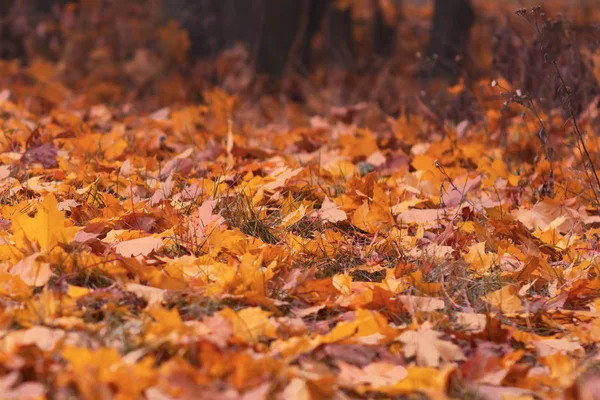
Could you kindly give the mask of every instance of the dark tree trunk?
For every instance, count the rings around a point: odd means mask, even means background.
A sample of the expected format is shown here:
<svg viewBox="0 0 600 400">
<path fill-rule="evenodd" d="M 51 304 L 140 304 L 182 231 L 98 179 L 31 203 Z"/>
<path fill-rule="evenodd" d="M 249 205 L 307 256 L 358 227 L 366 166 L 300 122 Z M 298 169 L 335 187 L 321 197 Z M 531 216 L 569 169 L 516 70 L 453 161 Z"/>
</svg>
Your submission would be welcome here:
<svg viewBox="0 0 600 400">
<path fill-rule="evenodd" d="M 382 10 L 377 6 L 375 16 L 375 20 L 373 24 L 373 36 L 375 53 L 379 56 L 384 57 L 390 57 L 395 49 L 396 40 L 396 31 L 395 26 L 387 24 L 383 17 Z"/>
<path fill-rule="evenodd" d="M 333 0 L 163 0 L 166 17 L 175 19 L 188 31 L 191 42 L 191 53 L 193 58 L 200 59 L 210 57 L 238 42 L 244 43 L 248 46 L 256 71 L 276 77 L 281 76 L 286 70 L 305 71 L 310 68 L 312 55 L 311 42 L 323 26 L 327 27 L 324 33 L 326 61 L 349 69 L 356 63 L 355 44 L 352 37 L 353 23 L 351 9 L 339 10 Z M 458 74 L 458 58 L 465 54 L 471 27 L 474 21 L 474 13 L 469 0 L 436 0 L 430 40 L 426 54 L 436 60 L 432 74 L 453 77 Z M 54 4 L 61 5 L 71 0 L 0 0 L 0 57 L 23 57 L 24 49 L 20 48 L 19 32 L 14 30 L 10 23 L 10 14 L 15 4 L 29 4 L 28 14 L 49 15 Z M 393 55 L 396 33 L 395 26 L 386 24 L 381 11 L 377 7 L 372 28 L 374 53 L 386 57 Z"/>
<path fill-rule="evenodd" d="M 262 14 L 259 27 L 260 33 L 256 58 L 256 67 L 259 72 L 275 76 L 282 76 L 288 62 L 296 63 L 295 57 L 301 49 L 301 41 L 305 39 L 308 23 L 308 16 L 310 12 L 311 0 L 264 0 L 264 7 L 261 8 Z"/>
<path fill-rule="evenodd" d="M 426 54 L 436 60 L 431 73 L 435 76 L 443 76 L 451 78 L 455 78 L 459 72 L 458 68 L 461 64 L 461 60 L 466 54 L 468 43 L 470 30 L 475 20 L 475 15 L 470 0 L 435 0 L 434 14 L 429 43 Z"/>
<path fill-rule="evenodd" d="M 26 31 L 27 25 L 35 26 L 41 19 L 51 16 L 54 5 L 60 6 L 66 4 L 69 0 L 0 0 L 0 58 L 5 59 L 25 59 L 26 53 L 24 38 Z"/>
<path fill-rule="evenodd" d="M 342 66 L 346 68 L 351 68 L 355 62 L 356 54 L 352 36 L 352 20 L 351 9 L 340 10 L 332 6 L 327 16 L 326 45 L 326 51 L 328 55 L 328 61 L 337 66 Z"/>
</svg>

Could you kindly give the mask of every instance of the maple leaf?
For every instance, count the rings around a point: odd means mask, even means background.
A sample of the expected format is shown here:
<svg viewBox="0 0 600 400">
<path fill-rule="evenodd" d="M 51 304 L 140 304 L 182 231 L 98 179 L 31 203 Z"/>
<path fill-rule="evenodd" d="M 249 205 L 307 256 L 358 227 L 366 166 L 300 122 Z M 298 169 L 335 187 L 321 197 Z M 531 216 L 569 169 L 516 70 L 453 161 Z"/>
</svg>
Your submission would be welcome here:
<svg viewBox="0 0 600 400">
<path fill-rule="evenodd" d="M 407 370 L 403 366 L 395 365 L 385 362 L 377 362 L 369 364 L 363 368 L 359 368 L 344 362 L 338 362 L 337 365 L 340 370 L 339 375 L 341 385 L 352 388 L 356 388 L 361 385 L 365 385 L 370 386 L 360 390 L 368 390 L 369 387 L 376 390 L 379 386 L 392 385 L 402 380 L 408 375 Z"/>
<path fill-rule="evenodd" d="M 53 194 L 48 194 L 39 205 L 35 216 L 31 217 L 26 214 L 21 213 L 12 215 L 11 221 L 13 228 L 13 239 L 18 247 L 27 248 L 30 244 L 34 244 L 42 250 L 48 250 L 59 243 L 68 243 L 72 240 L 79 228 L 70 226 L 69 222 L 65 217 L 64 212 L 58 210 L 58 203 Z"/>
<path fill-rule="evenodd" d="M 519 289 L 514 285 L 507 285 L 496 291 L 488 293 L 484 298 L 487 302 L 501 310 L 503 312 L 509 314 L 518 313 L 524 310 L 519 294 Z"/>
<path fill-rule="evenodd" d="M 21 300 L 31 297 L 32 290 L 19 276 L 0 271 L 0 296 L 5 297 Z"/>
<path fill-rule="evenodd" d="M 177 310 L 168 310 L 161 306 L 159 302 L 155 302 L 153 306 L 149 308 L 148 314 L 154 319 L 153 323 L 149 323 L 149 328 L 146 333 L 147 339 L 152 340 L 163 341 L 169 338 L 178 337 L 179 333 L 183 331 L 183 323 Z"/>
<path fill-rule="evenodd" d="M 130 282 L 126 286 L 126 290 L 134 293 L 148 302 L 148 307 L 152 307 L 156 304 L 161 304 L 165 296 L 165 290 L 151 287 Z"/>
<path fill-rule="evenodd" d="M 352 276 L 345 274 L 336 274 L 332 279 L 332 284 L 341 294 L 346 295 L 350 295 L 352 292 L 351 286 L 352 282 Z"/>
<path fill-rule="evenodd" d="M 445 302 L 439 298 L 418 296 L 406 295 L 398 295 L 394 298 L 401 302 L 408 311 L 412 314 L 419 312 L 430 312 L 444 309 L 446 306 Z"/>
<path fill-rule="evenodd" d="M 287 228 L 301 220 L 306 214 L 307 212 L 307 208 L 304 204 L 300 204 L 297 209 L 294 210 L 286 215 L 282 218 L 281 223 L 282 226 Z"/>
<path fill-rule="evenodd" d="M 292 170 L 286 167 L 282 167 L 273 171 L 269 176 L 272 181 L 267 183 L 263 186 L 265 190 L 272 191 L 280 188 L 284 186 L 288 180 L 294 177 L 300 173 L 304 168 L 299 168 Z"/>
<path fill-rule="evenodd" d="M 405 224 L 416 223 L 422 224 L 424 226 L 429 226 L 425 223 L 429 223 L 431 225 L 438 224 L 441 219 L 440 210 L 438 209 L 411 209 L 400 213 L 397 218 L 398 222 Z M 417 204 L 421 201 L 414 201 L 407 204 L 403 204 L 402 207 L 407 207 L 405 206 L 412 205 L 411 203 Z"/>
<path fill-rule="evenodd" d="M 264 336 L 270 337 L 275 337 L 275 333 L 272 325 L 269 320 L 271 313 L 264 311 L 260 307 L 244 308 L 237 313 L 229 308 L 222 310 L 219 314 L 224 318 L 231 322 L 233 330 L 233 335 L 238 339 L 246 343 L 256 343 Z"/>
<path fill-rule="evenodd" d="M 327 221 L 331 223 L 334 223 L 346 220 L 347 218 L 345 211 L 341 210 L 339 206 L 333 202 L 326 196 L 325 197 L 322 204 L 320 209 L 316 213 L 322 221 Z"/>
<path fill-rule="evenodd" d="M 522 207 L 513 214 L 530 229 L 537 229 L 544 230 L 548 228 L 553 221 L 558 220 L 555 228 L 558 232 L 565 233 L 574 230 L 579 231 L 582 225 L 582 221 L 587 215 L 585 211 L 582 207 L 578 207 L 576 197 L 562 201 L 550 199 L 546 199 L 536 204 L 530 209 Z"/>
<path fill-rule="evenodd" d="M 219 236 L 217 232 L 225 230 L 227 226 L 227 224 L 224 218 L 218 214 L 213 214 L 213 210 L 216 203 L 215 201 L 205 201 L 200 207 L 195 209 L 185 225 L 183 227 L 184 230 L 183 235 L 185 241 L 191 246 L 195 246 L 204 244 L 205 239 L 210 236 L 213 232 L 217 233 L 217 237 Z"/>
<path fill-rule="evenodd" d="M 373 335 L 378 335 L 376 341 L 384 341 L 387 337 L 392 337 L 396 335 L 396 330 L 389 327 L 384 317 L 379 313 L 359 308 L 356 312 L 355 319 L 352 321 L 338 323 L 330 332 L 315 339 L 318 344 L 359 340 L 362 338 L 369 337 Z"/>
<path fill-rule="evenodd" d="M 59 343 L 63 341 L 68 334 L 62 329 L 54 329 L 42 326 L 34 326 L 22 331 L 18 331 L 11 335 L 11 339 L 14 340 L 14 345 L 26 346 L 27 345 L 34 345 L 44 351 L 53 351 Z"/>
<path fill-rule="evenodd" d="M 45 168 L 54 168 L 58 166 L 58 163 L 56 159 L 57 154 L 57 150 L 49 143 L 45 143 L 35 147 L 26 150 L 21 159 L 24 164 L 36 163 L 40 163 Z"/>
<path fill-rule="evenodd" d="M 395 338 L 404 344 L 403 351 L 406 357 L 415 357 L 417 365 L 423 366 L 438 367 L 441 361 L 445 362 L 465 360 L 465 357 L 460 347 L 451 342 L 442 339 L 443 333 L 433 330 L 430 323 L 426 322 L 417 330 L 408 330 Z"/>
<path fill-rule="evenodd" d="M 439 369 L 430 367 L 419 367 L 411 366 L 406 368 L 407 376 L 403 379 L 391 385 L 383 386 L 378 387 L 378 391 L 386 394 L 390 396 L 395 396 L 413 393 L 416 391 L 428 394 L 430 398 L 436 398 L 443 399 L 447 398 L 446 392 L 448 379 L 449 375 L 454 372 L 455 368 L 451 365 Z"/>
<path fill-rule="evenodd" d="M 116 244 L 114 248 L 115 252 L 125 257 L 130 257 L 147 256 L 151 253 L 160 249 L 163 245 L 163 239 L 150 236 L 146 237 L 140 238 L 130 240 L 122 241 Z"/>
<path fill-rule="evenodd" d="M 0 392 L 5 399 L 39 399 L 45 397 L 47 390 L 41 383 L 35 382 L 26 382 L 18 383 L 21 379 L 18 371 L 13 371 L 0 378 Z"/>
<path fill-rule="evenodd" d="M 378 151 L 378 147 L 374 136 L 370 131 L 361 129 L 354 134 L 345 135 L 340 138 L 343 148 L 343 154 L 353 159 L 363 156 L 367 157 Z"/>
<path fill-rule="evenodd" d="M 393 225 L 394 221 L 390 211 L 391 207 L 389 199 L 382 187 L 377 184 L 374 188 L 374 192 L 372 202 L 366 201 L 355 210 L 351 220 L 352 224 L 359 228 L 371 233 L 375 233 L 381 229 L 388 229 Z"/>
<path fill-rule="evenodd" d="M 469 248 L 469 252 L 465 255 L 465 259 L 469 264 L 470 268 L 476 272 L 481 275 L 485 274 L 496 262 L 497 258 L 495 254 L 486 252 L 485 249 L 486 242 L 482 242 L 473 245 Z"/>
<path fill-rule="evenodd" d="M 20 260 L 20 261 L 10 268 L 10 273 L 20 277 L 22 281 L 31 286 L 43 286 L 48 282 L 52 275 L 49 263 L 37 260 L 41 253 L 36 253 Z"/>
<path fill-rule="evenodd" d="M 133 365 L 127 363 L 114 348 L 101 348 L 93 350 L 72 346 L 65 346 L 61 353 L 62 358 L 67 362 L 72 373 L 64 376 L 66 382 L 72 381 L 84 397 L 93 398 L 99 393 L 113 393 L 113 390 L 128 398 L 136 398 L 156 379 L 151 367 L 154 361 L 152 357 L 147 357 Z"/>
<path fill-rule="evenodd" d="M 312 399 L 311 392 L 305 380 L 298 378 L 293 378 L 283 391 L 282 395 L 283 397 L 295 400 L 307 400 Z"/>
</svg>

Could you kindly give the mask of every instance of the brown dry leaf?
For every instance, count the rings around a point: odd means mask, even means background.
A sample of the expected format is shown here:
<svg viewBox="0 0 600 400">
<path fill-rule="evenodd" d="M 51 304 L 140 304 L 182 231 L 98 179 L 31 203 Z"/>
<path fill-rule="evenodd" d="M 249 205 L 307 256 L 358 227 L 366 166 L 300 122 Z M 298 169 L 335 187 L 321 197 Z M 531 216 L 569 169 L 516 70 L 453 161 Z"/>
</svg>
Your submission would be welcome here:
<svg viewBox="0 0 600 400">
<path fill-rule="evenodd" d="M 487 316 L 484 314 L 469 313 L 461 312 L 456 314 L 457 319 L 456 323 L 464 330 L 470 333 L 478 333 L 482 331 L 486 328 L 487 322 Z"/>
<path fill-rule="evenodd" d="M 124 67 L 125 71 L 134 82 L 139 86 L 141 86 L 157 75 L 158 70 L 157 66 L 158 64 L 158 60 L 152 59 L 150 52 L 146 49 L 137 49 L 132 60 L 125 64 Z"/>
<path fill-rule="evenodd" d="M 583 226 L 582 222 L 587 216 L 585 210 L 578 206 L 576 197 L 562 201 L 547 199 L 536 204 L 531 209 L 521 208 L 514 213 L 515 217 L 529 228 L 543 230 L 547 229 L 553 221 L 558 220 L 556 227 L 557 231 L 563 233 L 567 233 L 574 230 L 579 232 Z"/>
<path fill-rule="evenodd" d="M 26 152 L 22 155 L 21 161 L 25 164 L 39 163 L 45 168 L 55 168 L 59 165 L 56 158 L 57 156 L 57 149 L 53 147 L 50 143 L 45 143 L 35 147 L 28 148 Z"/>
<path fill-rule="evenodd" d="M 435 311 L 442 310 L 446 307 L 444 300 L 440 298 L 428 297 L 417 296 L 403 295 L 398 295 L 394 297 L 402 303 L 402 304 L 409 313 L 413 314 L 420 312 L 431 312 Z"/>
<path fill-rule="evenodd" d="M 40 253 L 36 253 L 22 259 L 11 268 L 9 272 L 12 274 L 20 277 L 22 281 L 29 285 L 38 287 L 43 286 L 49 281 L 53 274 L 49 263 L 38 260 Z"/>
<path fill-rule="evenodd" d="M 292 170 L 288 168 L 283 167 L 275 170 L 269 176 L 272 181 L 268 183 L 263 186 L 264 190 L 273 191 L 282 187 L 285 186 L 286 182 L 300 173 L 304 168 L 299 168 Z"/>
<path fill-rule="evenodd" d="M 440 220 L 440 209 L 410 209 L 410 210 L 402 212 L 398 215 L 397 220 L 399 223 L 404 224 L 419 223 L 417 224 L 428 223 L 438 223 Z M 416 200 L 412 203 L 419 204 Z"/>
<path fill-rule="evenodd" d="M 281 395 L 281 399 L 302 400 L 312 400 L 314 395 L 311 395 L 311 391 L 307 383 L 304 379 L 297 378 L 293 378 L 283 391 Z"/>
<path fill-rule="evenodd" d="M 148 236 L 146 237 L 123 241 L 118 243 L 114 246 L 115 252 L 125 257 L 138 257 L 140 256 L 145 257 L 158 250 L 164 245 L 162 239 L 156 237 Z"/>
<path fill-rule="evenodd" d="M 126 284 L 126 290 L 134 293 L 138 296 L 144 299 L 148 303 L 148 307 L 152 307 L 156 304 L 161 304 L 165 298 L 166 290 L 137 284 L 131 282 Z"/>
<path fill-rule="evenodd" d="M 16 399 L 31 400 L 44 398 L 46 394 L 46 390 L 45 386 L 37 382 L 26 382 L 18 383 L 21 379 L 18 371 L 13 371 L 0 378 L 0 392 L 5 399 Z"/>
<path fill-rule="evenodd" d="M 188 223 L 186 237 L 193 243 L 198 242 L 210 234 L 213 229 L 217 229 L 221 230 L 225 229 L 226 225 L 224 218 L 217 214 L 213 214 L 213 210 L 216 204 L 214 201 L 204 201 L 200 207 L 194 210 Z"/>
<path fill-rule="evenodd" d="M 439 367 L 440 361 L 445 363 L 448 362 L 466 360 L 461 348 L 449 341 L 442 339 L 443 333 L 433 330 L 430 323 L 426 321 L 419 329 L 406 331 L 395 339 L 404 344 L 403 351 L 405 356 L 410 358 L 415 356 L 417 365 L 422 366 Z"/>
<path fill-rule="evenodd" d="M 363 368 L 356 367 L 343 361 L 336 363 L 339 370 L 340 385 L 350 388 L 355 388 L 362 385 L 370 386 L 371 388 L 376 390 L 380 386 L 385 386 L 392 385 L 402 380 L 408 375 L 407 370 L 403 366 L 395 365 L 385 362 L 377 362 L 371 363 Z M 369 390 L 368 387 L 363 390 Z"/>
<path fill-rule="evenodd" d="M 53 64 L 40 58 L 38 58 L 32 63 L 28 66 L 27 70 L 27 74 L 33 78 L 41 82 L 48 82 L 57 72 L 57 67 Z"/>
<path fill-rule="evenodd" d="M 536 348 L 539 356 L 546 356 L 551 355 L 558 352 L 563 352 L 571 354 L 574 356 L 579 357 L 583 356 L 585 352 L 583 348 L 580 344 L 575 341 L 563 338 L 561 339 L 553 339 L 539 340 L 534 342 L 533 344 Z"/>
<path fill-rule="evenodd" d="M 535 399 L 533 391 L 528 390 L 516 387 L 502 387 L 498 386 L 482 385 L 477 385 L 473 388 L 477 393 L 485 397 L 485 399 L 492 400 L 531 400 Z"/>
<path fill-rule="evenodd" d="M 322 220 L 327 222 L 334 223 L 347 220 L 347 217 L 345 211 L 341 210 L 339 206 L 333 202 L 326 196 L 325 197 L 322 204 L 320 210 L 316 213 Z"/>
<path fill-rule="evenodd" d="M 37 346 L 41 351 L 49 352 L 53 351 L 59 343 L 63 341 L 67 335 L 65 331 L 61 329 L 56 329 L 40 326 L 35 326 L 23 331 L 19 331 L 15 334 L 10 336 L 13 346 L 18 344 L 19 346 L 33 345 Z"/>
</svg>

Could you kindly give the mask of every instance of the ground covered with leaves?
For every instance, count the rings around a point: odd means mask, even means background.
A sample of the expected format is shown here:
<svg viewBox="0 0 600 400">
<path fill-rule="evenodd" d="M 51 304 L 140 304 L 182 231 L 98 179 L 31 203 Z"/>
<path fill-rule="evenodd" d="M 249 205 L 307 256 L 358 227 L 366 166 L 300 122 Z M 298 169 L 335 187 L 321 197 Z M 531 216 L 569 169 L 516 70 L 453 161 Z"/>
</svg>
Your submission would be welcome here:
<svg viewBox="0 0 600 400">
<path fill-rule="evenodd" d="M 94 47 L 84 65 L 73 42 L 66 55 L 52 61 L 37 58 L 25 66 L 2 61 L 0 185 L 0 388 L 1 398 L 178 399 L 480 398 L 484 399 L 591 398 L 600 388 L 600 305 L 598 181 L 595 172 L 599 147 L 597 98 L 580 95 L 577 88 L 597 86 L 599 53 L 592 48 L 576 50 L 587 69 L 572 86 L 562 87 L 573 54 L 552 64 L 557 102 L 542 101 L 499 75 L 463 81 L 430 98 L 404 86 L 411 75 L 375 74 L 377 97 L 336 104 L 341 89 L 334 83 L 316 90 L 317 77 L 303 78 L 305 102 L 299 104 L 249 88 L 236 94 L 231 88 L 246 83 L 245 71 L 233 68 L 229 52 L 216 65 L 234 76 L 222 86 L 190 85 L 200 100 L 186 92 L 186 75 L 169 68 L 180 52 L 180 33 L 174 28 L 157 32 L 165 51 L 162 65 L 151 51 L 139 50 L 123 63 L 107 45 Z M 66 39 L 85 44 L 89 37 L 66 17 L 61 29 L 75 29 Z M 385 88 L 393 87 L 397 110 L 392 112 Z M 530 46 L 545 38 L 540 30 Z M 478 60 L 492 66 L 492 56 Z"/>
</svg>

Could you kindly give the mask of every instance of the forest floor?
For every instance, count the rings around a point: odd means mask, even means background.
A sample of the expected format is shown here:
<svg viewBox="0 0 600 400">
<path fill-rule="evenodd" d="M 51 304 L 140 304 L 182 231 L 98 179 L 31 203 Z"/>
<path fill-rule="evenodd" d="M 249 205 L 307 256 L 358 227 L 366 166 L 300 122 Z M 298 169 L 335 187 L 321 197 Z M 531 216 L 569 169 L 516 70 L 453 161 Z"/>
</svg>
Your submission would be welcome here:
<svg viewBox="0 0 600 400">
<path fill-rule="evenodd" d="M 593 399 L 600 390 L 600 243 L 599 110 L 600 51 L 596 50 L 598 12 L 582 6 L 568 10 L 569 21 L 542 23 L 541 11 L 500 9 L 491 2 L 477 2 L 478 14 L 466 77 L 454 85 L 418 83 L 414 78 L 418 63 L 415 53 L 426 43 L 430 8 L 405 4 L 406 23 L 399 30 L 405 39 L 393 60 L 382 62 L 374 73 L 357 76 L 321 69 L 292 81 L 302 102 L 264 93 L 240 60 L 240 50 L 227 52 L 211 63 L 184 68 L 186 35 L 172 26 L 158 29 L 115 12 L 113 18 L 79 21 L 66 11 L 54 28 L 62 37 L 44 37 L 52 52 L 38 55 L 24 66 L 15 61 L 0 61 L 0 357 L 0 398 L 173 399 L 343 399 L 348 398 Z M 157 38 L 153 48 L 144 47 L 146 35 Z M 553 3 L 547 17 L 565 4 Z"/>
</svg>

